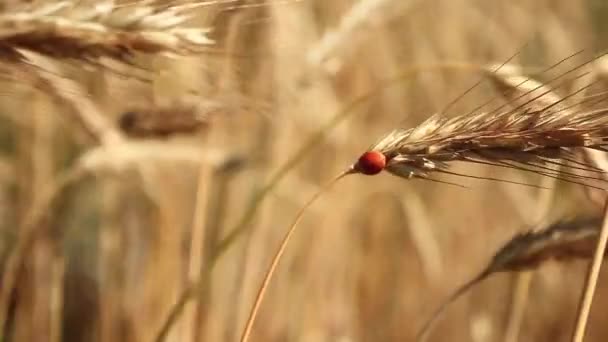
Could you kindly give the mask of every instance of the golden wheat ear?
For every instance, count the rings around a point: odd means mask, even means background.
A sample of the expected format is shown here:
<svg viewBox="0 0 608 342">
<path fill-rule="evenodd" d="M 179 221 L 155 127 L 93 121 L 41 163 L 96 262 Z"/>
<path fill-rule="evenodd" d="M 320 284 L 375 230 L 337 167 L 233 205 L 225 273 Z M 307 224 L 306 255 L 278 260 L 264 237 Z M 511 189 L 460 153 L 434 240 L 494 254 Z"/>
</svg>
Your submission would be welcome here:
<svg viewBox="0 0 608 342">
<path fill-rule="evenodd" d="M 134 53 L 177 55 L 182 55 L 205 52 L 213 43 L 209 36 L 210 28 L 191 27 L 187 23 L 190 7 L 183 5 L 164 5 L 152 2 L 136 2 L 128 6 L 120 6 L 111 1 L 102 1 L 95 4 L 83 4 L 79 1 L 63 1 L 52 3 L 40 2 L 36 4 L 10 10 L 0 15 L 0 44 L 5 53 L 0 54 L 3 58 L 19 58 L 18 51 L 24 49 L 55 58 L 85 61 L 94 61 L 102 57 L 129 62 Z"/>
<path fill-rule="evenodd" d="M 494 273 L 503 272 L 516 272 L 533 269 L 550 260 L 565 261 L 581 258 L 590 259 L 593 255 L 596 242 L 600 232 L 602 217 L 598 216 L 589 216 L 560 221 L 542 229 L 517 235 L 499 249 L 486 268 L 475 277 L 460 287 L 444 301 L 440 305 L 423 325 L 417 335 L 417 341 L 424 341 L 428 338 L 433 326 L 451 304 L 476 285 Z"/>
<path fill-rule="evenodd" d="M 608 108 L 587 108 L 582 101 L 573 100 L 593 85 L 594 81 L 563 96 L 558 95 L 558 90 L 590 73 L 581 69 L 600 57 L 594 57 L 558 75 L 546 83 L 542 83 L 522 74 L 520 69 L 509 64 L 493 65 L 481 69 L 482 75 L 492 83 L 505 100 L 505 104 L 493 109 L 479 112 L 475 110 L 467 114 L 448 118 L 442 114 L 434 115 L 416 127 L 408 129 L 396 129 L 383 137 L 368 149 L 386 156 L 385 170 L 400 177 L 428 179 L 432 173 L 442 173 L 462 177 L 481 178 L 471 175 L 461 175 L 448 170 L 452 162 L 460 161 L 477 163 L 520 170 L 591 188 L 605 189 L 600 183 L 606 183 L 602 170 L 584 162 L 573 162 L 571 149 L 589 148 L 604 151 L 608 140 Z M 567 171 L 558 170 L 564 165 L 571 169 Z M 595 174 L 587 175 L 578 172 L 584 170 Z M 496 181 L 506 180 L 485 178 Z"/>
</svg>

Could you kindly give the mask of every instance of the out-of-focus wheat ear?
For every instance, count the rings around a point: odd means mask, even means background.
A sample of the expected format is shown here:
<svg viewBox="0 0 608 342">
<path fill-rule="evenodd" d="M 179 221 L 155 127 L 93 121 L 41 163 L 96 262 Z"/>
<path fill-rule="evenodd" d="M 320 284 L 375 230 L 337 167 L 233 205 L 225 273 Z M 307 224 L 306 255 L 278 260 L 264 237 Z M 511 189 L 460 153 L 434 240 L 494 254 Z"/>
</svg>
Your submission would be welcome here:
<svg viewBox="0 0 608 342">
<path fill-rule="evenodd" d="M 561 99 L 558 95 L 554 93 L 552 88 L 529 77 L 523 74 L 521 68 L 515 65 L 505 65 L 496 71 L 490 71 L 495 66 L 489 66 L 484 73 L 496 90 L 506 99 L 509 106 L 519 109 L 523 112 L 526 111 L 542 111 L 544 107 L 550 106 L 555 103 L 559 103 Z"/>
<path fill-rule="evenodd" d="M 564 88 L 570 84 L 574 80 L 580 79 L 591 73 L 585 70 L 589 65 L 605 57 L 605 54 L 600 54 L 578 64 L 570 69 L 558 74 L 544 83 L 538 81 L 532 77 L 525 75 L 522 68 L 514 65 L 506 65 L 495 71 L 493 65 L 488 66 L 483 69 L 483 74 L 490 79 L 493 85 L 498 91 L 501 96 L 508 100 L 507 103 L 494 109 L 489 113 L 502 113 L 502 115 L 509 114 L 516 112 L 546 112 L 552 108 L 551 112 L 556 113 L 564 111 L 565 104 L 561 103 L 576 94 L 572 94 L 565 97 L 560 97 L 556 92 L 557 89 Z M 582 53 L 585 50 L 581 50 L 563 59 L 541 72 L 541 74 L 555 68 L 566 61 Z M 582 88 L 577 93 L 582 91 L 591 87 L 591 83 Z M 507 106 L 511 106 L 511 111 L 501 111 Z"/>
<path fill-rule="evenodd" d="M 538 113 L 537 121 L 548 120 L 558 120 L 562 117 L 572 116 L 576 112 L 573 108 L 581 103 L 574 100 L 575 96 L 591 88 L 593 82 L 564 97 L 558 95 L 555 88 L 551 87 L 523 74 L 520 67 L 508 65 L 503 67 L 497 72 L 485 72 L 492 84 L 505 99 L 507 103 L 512 109 L 504 113 L 517 115 L 517 111 L 523 113 Z M 551 158 L 540 156 L 519 163 L 548 171 L 552 169 L 542 165 L 551 164 L 565 166 L 575 170 L 581 170 L 581 166 L 576 166 L 566 158 Z M 582 163 L 583 169 L 588 172 L 604 173 L 604 171 L 588 163 Z M 586 66 L 588 62 L 584 62 L 552 79 L 557 80 L 574 71 Z M 561 174 L 566 177 L 582 178 L 588 177 L 562 170 Z M 593 176 L 589 179 L 606 180 L 598 176 Z"/>
<path fill-rule="evenodd" d="M 488 265 L 479 275 L 467 282 L 441 303 L 439 307 L 424 324 L 418 334 L 417 341 L 423 341 L 428 337 L 433 324 L 440 316 L 448 306 L 478 283 L 494 273 L 503 272 L 517 272 L 534 269 L 549 260 L 564 261 L 583 258 L 587 259 L 593 256 L 596 242 L 599 236 L 602 219 L 600 216 L 586 216 L 557 222 L 542 229 L 517 235 L 500 248 Z"/>
<path fill-rule="evenodd" d="M 602 221 L 602 216 L 583 216 L 554 223 L 545 228 L 517 235 L 504 245 L 494 256 L 489 267 L 492 272 L 517 271 L 532 269 L 549 260 L 566 261 L 579 258 L 592 258 L 595 244 L 599 235 Z"/>
<path fill-rule="evenodd" d="M 483 76 L 491 79 L 496 76 L 492 74 L 497 72 L 505 66 L 511 67 L 511 59 L 506 61 L 495 68 L 496 64 L 484 66 L 480 66 L 480 70 Z M 535 74 L 541 75 L 558 68 L 559 66 L 568 61 L 583 53 L 585 50 L 580 50 L 559 60 L 548 67 L 544 68 Z M 495 102 L 498 98 L 505 98 L 499 91 L 499 94 L 491 97 L 474 108 L 464 115 L 468 116 L 477 113 L 484 108 Z M 527 77 L 518 84 L 515 85 L 515 88 L 522 86 L 530 80 L 530 77 Z M 490 112 L 496 112 L 505 107 L 505 105 L 501 105 Z M 495 87 L 499 87 L 503 80 L 499 80 L 499 84 L 495 84 Z M 512 87 L 507 87 L 506 92 L 510 92 Z M 523 72 L 523 70 L 520 66 L 519 70 Z"/>
<path fill-rule="evenodd" d="M 78 83 L 64 76 L 62 71 L 57 64 L 52 59 L 39 54 L 27 51 L 23 51 L 23 55 L 27 57 L 27 67 L 18 66 L 28 78 L 31 78 L 33 83 L 69 109 L 68 113 L 73 116 L 82 129 L 98 143 L 104 145 L 122 142 L 123 138 L 122 134 L 116 128 L 100 111 L 97 105 L 94 104 L 90 97 Z"/>
<path fill-rule="evenodd" d="M 315 67 L 324 69 L 329 72 L 335 72 L 335 69 L 329 61 L 336 60 L 337 56 L 342 55 L 346 52 L 351 52 L 370 28 L 380 22 L 382 18 L 389 17 L 392 13 L 396 13 L 397 6 L 401 7 L 397 12 L 403 15 L 420 1 L 414 0 L 399 1 L 389 0 L 362 0 L 355 3 L 342 18 L 337 27 L 324 35 L 310 50 L 307 57 L 311 65 Z"/>
<path fill-rule="evenodd" d="M 177 101 L 169 104 L 142 106 L 130 108 L 119 116 L 118 125 L 123 132 L 128 136 L 138 138 L 151 138 L 158 137 L 165 138 L 177 134 L 191 134 L 205 129 L 215 117 L 229 110 L 221 104 L 202 101 L 197 103 L 186 101 Z"/>
<path fill-rule="evenodd" d="M 7 52 L 1 53 L 0 57 L 19 57 L 10 53 L 22 49 L 57 58 L 90 61 L 103 57 L 107 57 L 123 61 L 130 61 L 134 53 L 174 55 L 185 55 L 205 52 L 214 42 L 209 37 L 210 28 L 192 27 L 186 23 L 191 15 L 187 6 L 163 5 L 141 2 L 128 6 L 117 6 L 112 0 L 96 4 L 82 4 L 78 1 L 63 1 L 56 3 L 49 3 L 38 4 L 33 8 L 16 9 L 0 14 L 0 44 Z"/>
</svg>

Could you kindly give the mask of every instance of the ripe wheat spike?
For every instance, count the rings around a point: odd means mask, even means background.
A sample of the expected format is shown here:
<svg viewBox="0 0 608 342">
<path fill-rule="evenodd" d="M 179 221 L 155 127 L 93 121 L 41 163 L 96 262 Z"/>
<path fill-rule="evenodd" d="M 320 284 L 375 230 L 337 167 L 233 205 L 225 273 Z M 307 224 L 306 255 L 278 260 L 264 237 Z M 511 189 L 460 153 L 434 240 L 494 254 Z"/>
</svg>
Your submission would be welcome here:
<svg viewBox="0 0 608 342">
<path fill-rule="evenodd" d="M 56 58 L 91 61 L 103 56 L 122 61 L 128 61 L 134 53 L 180 55 L 204 52 L 213 42 L 208 35 L 211 29 L 192 26 L 187 24 L 192 6 L 182 5 L 165 5 L 149 2 L 138 2 L 120 6 L 111 1 L 101 1 L 94 4 L 83 4 L 79 1 L 68 0 L 50 3 L 36 3 L 32 5 L 15 8 L 0 14 L 0 59 L 13 60 L 20 58 L 19 49 L 25 49 Z"/>
</svg>

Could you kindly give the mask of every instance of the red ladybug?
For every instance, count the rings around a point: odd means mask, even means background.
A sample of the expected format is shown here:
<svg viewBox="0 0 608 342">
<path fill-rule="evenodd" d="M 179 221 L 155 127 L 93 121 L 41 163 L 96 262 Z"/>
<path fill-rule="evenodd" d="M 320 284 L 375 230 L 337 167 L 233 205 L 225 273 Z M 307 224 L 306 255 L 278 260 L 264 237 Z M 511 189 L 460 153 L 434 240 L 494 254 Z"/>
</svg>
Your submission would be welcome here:
<svg viewBox="0 0 608 342">
<path fill-rule="evenodd" d="M 354 167 L 355 171 L 359 172 L 366 175 L 374 175 L 380 173 L 386 166 L 387 160 L 386 156 L 382 153 L 378 151 L 368 151 L 361 155 L 358 160 Z"/>
</svg>

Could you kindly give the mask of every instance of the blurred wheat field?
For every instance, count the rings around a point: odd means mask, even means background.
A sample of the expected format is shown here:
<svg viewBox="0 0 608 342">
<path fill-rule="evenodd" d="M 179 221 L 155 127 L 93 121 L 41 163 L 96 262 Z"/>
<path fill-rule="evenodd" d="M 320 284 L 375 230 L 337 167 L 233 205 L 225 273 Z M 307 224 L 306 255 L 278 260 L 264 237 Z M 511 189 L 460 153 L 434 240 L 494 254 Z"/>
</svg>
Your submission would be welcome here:
<svg viewBox="0 0 608 342">
<path fill-rule="evenodd" d="M 66 51 L 43 58 L 56 71 L 38 79 L 18 70 L 33 67 L 0 50 L 2 90 L 0 94 L 0 253 L 4 280 L 8 259 L 35 218 L 37 233 L 17 273 L 1 341 L 237 341 L 273 252 L 296 211 L 325 182 L 354 161 L 378 136 L 397 126 L 412 127 L 446 106 L 478 80 L 473 66 L 504 62 L 519 51 L 513 62 L 535 68 L 548 66 L 584 48 L 588 55 L 606 48 L 608 4 L 600 0 L 445 0 L 423 1 L 358 0 L 248 1 L 221 0 L 188 10 L 188 27 L 213 28 L 207 35 L 215 42 L 201 51 L 180 51 L 170 56 L 139 50 L 127 64 L 120 60 L 123 50 L 94 51 L 110 55 L 71 58 Z M 482 269 L 497 249 L 514 234 L 539 223 L 602 209 L 580 186 L 551 181 L 532 174 L 478 165 L 456 165 L 455 170 L 480 176 L 508 178 L 555 188 L 553 192 L 491 181 L 459 180 L 470 189 L 417 180 L 408 181 L 387 175 L 346 178 L 316 203 L 306 215 L 272 283 L 253 332 L 252 341 L 413 341 L 417 331 L 443 298 Z M 432 332 L 431 341 L 569 341 L 587 265 L 586 261 L 550 262 L 527 274 L 495 274 L 453 304 Z M 329 132 L 271 188 L 264 188 L 311 137 L 358 97 L 375 90 L 378 94 L 358 104 L 343 122 Z M 603 319 L 603 304 L 608 302 L 608 280 L 602 273 L 585 341 L 604 341 L 608 335 Z M 450 107 L 449 115 L 462 114 L 496 94 L 490 85 L 482 84 Z M 69 2 L 13 0 L 0 4 L 3 16 L 20 10 Z M 35 212 L 76 164 L 84 168 L 41 213 Z M 65 94 L 51 89 L 61 75 L 70 88 Z M 95 1 L 81 1 L 79 8 L 95 8 Z M 77 115 L 83 111 L 98 113 L 89 119 Z M 403 78 L 386 87 L 386 79 Z M 140 6 L 162 6 L 146 0 Z M 164 120 L 148 119 L 160 112 Z"/>
</svg>

